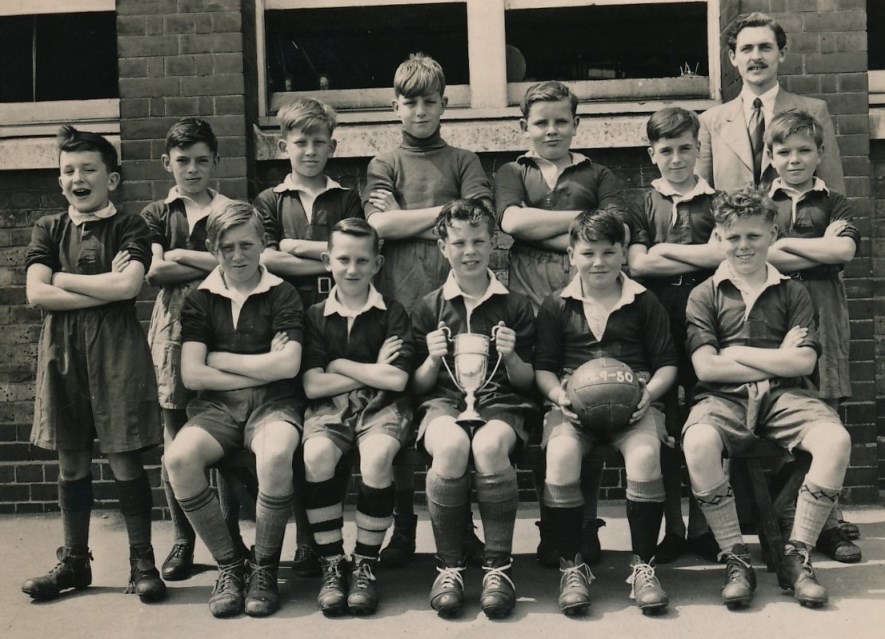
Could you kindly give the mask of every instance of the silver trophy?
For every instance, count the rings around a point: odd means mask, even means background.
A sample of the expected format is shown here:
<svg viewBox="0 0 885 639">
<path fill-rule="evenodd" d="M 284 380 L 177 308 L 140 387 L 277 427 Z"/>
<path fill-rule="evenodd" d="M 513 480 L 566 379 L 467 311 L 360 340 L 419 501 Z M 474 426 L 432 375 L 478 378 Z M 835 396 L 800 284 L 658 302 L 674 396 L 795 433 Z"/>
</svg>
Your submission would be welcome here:
<svg viewBox="0 0 885 639">
<path fill-rule="evenodd" d="M 485 424 L 485 422 L 475 408 L 476 393 L 482 390 L 491 381 L 499 367 L 502 359 L 500 353 L 491 374 L 486 378 L 491 343 L 495 340 L 499 328 L 504 325 L 502 321 L 491 330 L 491 337 L 476 333 L 463 333 L 452 336 L 451 329 L 444 325 L 439 328 L 445 333 L 448 340 L 454 342 L 454 375 L 444 357 L 443 363 L 450 377 L 458 389 L 465 393 L 466 409 L 455 419 L 458 424 L 472 428 Z"/>
</svg>

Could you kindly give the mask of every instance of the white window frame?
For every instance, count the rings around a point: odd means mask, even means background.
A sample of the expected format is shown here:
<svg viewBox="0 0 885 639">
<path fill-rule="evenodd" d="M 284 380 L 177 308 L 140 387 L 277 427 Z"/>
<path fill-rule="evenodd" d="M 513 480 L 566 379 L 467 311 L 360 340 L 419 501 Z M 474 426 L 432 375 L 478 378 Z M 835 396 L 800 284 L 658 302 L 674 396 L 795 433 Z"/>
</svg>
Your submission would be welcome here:
<svg viewBox="0 0 885 639">
<path fill-rule="evenodd" d="M 450 108 L 446 118 L 451 117 L 455 107 L 469 107 L 467 117 L 492 117 L 508 114 L 514 104 L 518 103 L 529 83 L 506 83 L 506 56 L 505 11 L 509 9 L 552 8 L 598 5 L 701 3 L 707 5 L 708 76 L 643 80 L 635 79 L 579 81 L 567 83 L 580 99 L 609 97 L 611 102 L 630 102 L 655 100 L 695 92 L 715 101 L 721 100 L 720 73 L 720 0 L 256 0 L 256 32 L 258 56 L 258 82 L 259 114 L 262 125 L 272 125 L 276 119 L 267 115 L 296 95 L 315 92 L 276 92 L 272 96 L 268 94 L 266 65 L 265 10 L 340 8 L 350 6 L 385 6 L 420 3 L 465 3 L 467 11 L 468 57 L 470 84 L 447 87 Z M 355 121 L 368 121 L 378 118 L 369 113 L 390 99 L 390 89 L 355 89 L 324 92 L 333 103 L 349 109 L 367 105 L 366 111 L 343 115 L 355 116 Z M 641 83 L 643 88 L 634 99 L 623 90 L 631 83 Z"/>
<path fill-rule="evenodd" d="M 868 74 L 870 126 L 870 135 L 871 139 L 885 139 L 885 70 L 869 70 Z"/>
<path fill-rule="evenodd" d="M 56 168 L 57 156 L 54 137 L 59 123 L 73 122 L 77 124 L 88 123 L 90 130 L 104 134 L 119 148 L 119 126 L 120 110 L 118 97 L 101 99 L 0 103 L 0 170 L 35 168 Z M 116 12 L 115 0 L 7 0 L 0 3 L 0 16 L 62 14 L 92 12 Z"/>
</svg>

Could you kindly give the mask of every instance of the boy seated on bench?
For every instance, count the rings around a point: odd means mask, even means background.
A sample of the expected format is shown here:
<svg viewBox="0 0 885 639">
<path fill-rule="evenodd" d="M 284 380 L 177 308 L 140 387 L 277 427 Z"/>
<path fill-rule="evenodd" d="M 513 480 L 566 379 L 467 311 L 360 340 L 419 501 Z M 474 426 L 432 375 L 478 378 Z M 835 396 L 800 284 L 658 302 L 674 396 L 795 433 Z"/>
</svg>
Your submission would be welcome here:
<svg viewBox="0 0 885 639">
<path fill-rule="evenodd" d="M 790 589 L 802 605 L 819 606 L 828 601 L 827 590 L 817 582 L 809 555 L 841 489 L 850 453 L 850 439 L 835 410 L 817 397 L 806 378 L 814 371 L 820 349 L 815 332 L 811 298 L 802 284 L 785 276 L 767 262 L 768 251 L 777 238 L 776 205 L 762 192 L 749 187 L 717 197 L 714 207 L 715 233 L 726 257 L 715 274 L 692 290 L 687 307 L 687 348 L 699 380 L 692 409 L 683 429 L 683 447 L 694 493 L 726 559 L 726 578 L 722 593 L 723 601 L 731 610 L 750 603 L 756 582 L 747 547 L 743 542 L 733 492 L 720 461 L 724 452 L 739 453 L 761 436 L 789 449 L 797 448 L 812 454 L 812 463 L 799 492 L 793 528 L 785 547 L 783 589 Z"/>
<path fill-rule="evenodd" d="M 232 201 L 207 217 L 207 246 L 220 263 L 189 296 L 182 311 L 182 378 L 187 387 L 198 392 L 187 408 L 188 420 L 164 454 L 171 483 L 183 511 L 219 566 L 220 572 L 208 605 L 214 617 L 234 616 L 245 610 L 249 616 L 270 616 L 279 606 L 277 575 L 280 552 L 293 497 L 293 456 L 299 444 L 303 398 L 293 378 L 299 373 L 303 324 L 303 307 L 296 289 L 259 264 L 264 245 L 264 227 L 251 205 Z M 255 544 L 248 558 L 230 536 L 217 498 L 207 483 L 205 469 L 242 447 L 255 453 L 259 492 L 256 504 Z"/>
</svg>

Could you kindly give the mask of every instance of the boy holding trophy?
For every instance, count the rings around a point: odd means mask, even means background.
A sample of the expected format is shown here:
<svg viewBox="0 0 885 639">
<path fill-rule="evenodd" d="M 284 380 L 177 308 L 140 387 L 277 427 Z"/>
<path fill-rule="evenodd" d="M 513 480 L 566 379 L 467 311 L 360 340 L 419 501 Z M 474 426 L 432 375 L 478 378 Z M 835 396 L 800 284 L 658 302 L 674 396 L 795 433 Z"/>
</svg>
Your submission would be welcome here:
<svg viewBox="0 0 885 639">
<path fill-rule="evenodd" d="M 509 456 L 527 439 L 526 416 L 536 407 L 524 397 L 533 385 L 532 352 L 534 317 L 530 302 L 524 296 L 509 292 L 488 268 L 495 225 L 494 213 L 480 200 L 461 200 L 452 201 L 441 209 L 435 225 L 439 249 L 452 268 L 443 286 L 423 297 L 413 309 L 412 319 L 416 349 L 416 362 L 421 362 L 413 377 L 413 390 L 418 397 L 419 443 L 433 459 L 425 481 L 428 507 L 436 544 L 439 573 L 430 592 L 430 604 L 443 618 L 459 615 L 463 604 L 466 529 L 463 524 L 469 513 L 471 485 L 468 464 L 471 454 L 475 470 L 474 481 L 485 535 L 484 574 L 480 603 L 488 618 L 508 617 L 515 604 L 515 591 L 511 575 L 511 547 L 518 499 L 516 473 Z"/>
</svg>

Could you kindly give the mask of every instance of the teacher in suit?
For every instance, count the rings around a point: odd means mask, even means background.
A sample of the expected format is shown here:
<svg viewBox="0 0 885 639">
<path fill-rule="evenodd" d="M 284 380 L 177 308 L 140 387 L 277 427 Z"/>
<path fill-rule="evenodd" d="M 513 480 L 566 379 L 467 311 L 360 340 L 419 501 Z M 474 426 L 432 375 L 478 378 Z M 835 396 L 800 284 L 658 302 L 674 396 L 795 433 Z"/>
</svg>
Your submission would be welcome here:
<svg viewBox="0 0 885 639">
<path fill-rule="evenodd" d="M 832 189 L 844 194 L 844 178 L 834 128 L 825 101 L 789 93 L 780 87 L 777 77 L 778 69 L 786 54 L 786 33 L 776 21 L 766 14 L 756 12 L 737 17 L 726 32 L 729 59 L 742 78 L 742 90 L 737 98 L 712 108 L 700 115 L 700 153 L 696 167 L 696 172 L 718 190 L 732 191 L 748 184 L 767 187 L 776 176 L 762 142 L 765 127 L 777 113 L 794 109 L 806 110 L 822 123 L 824 130 L 823 157 L 816 174 Z"/>
</svg>

